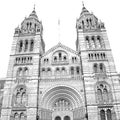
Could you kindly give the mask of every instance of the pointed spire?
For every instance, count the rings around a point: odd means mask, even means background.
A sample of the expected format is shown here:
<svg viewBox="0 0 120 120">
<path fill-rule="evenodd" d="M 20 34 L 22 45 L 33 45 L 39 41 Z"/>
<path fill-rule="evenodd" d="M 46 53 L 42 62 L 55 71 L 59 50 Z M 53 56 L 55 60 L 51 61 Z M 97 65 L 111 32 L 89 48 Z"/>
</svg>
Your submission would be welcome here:
<svg viewBox="0 0 120 120">
<path fill-rule="evenodd" d="M 82 4 L 84 8 L 84 2 L 82 0 Z"/>
<path fill-rule="evenodd" d="M 58 19 L 58 38 L 60 42 L 60 19 Z"/>
<path fill-rule="evenodd" d="M 33 11 L 35 11 L 35 3 L 34 6 Z"/>
<path fill-rule="evenodd" d="M 35 3 L 33 9 L 33 10 L 31 14 L 30 13 L 29 17 L 38 19 L 38 17 L 35 10 Z"/>
<path fill-rule="evenodd" d="M 90 14 L 88 10 L 86 9 L 83 1 L 82 2 L 82 7 L 83 5 L 81 15 L 86 14 Z"/>
</svg>

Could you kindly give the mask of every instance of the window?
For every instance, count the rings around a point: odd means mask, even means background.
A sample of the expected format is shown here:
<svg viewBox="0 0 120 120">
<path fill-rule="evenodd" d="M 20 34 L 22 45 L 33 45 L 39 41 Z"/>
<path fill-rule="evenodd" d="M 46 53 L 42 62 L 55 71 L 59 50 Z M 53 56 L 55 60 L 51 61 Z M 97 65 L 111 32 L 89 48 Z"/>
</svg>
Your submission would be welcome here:
<svg viewBox="0 0 120 120">
<path fill-rule="evenodd" d="M 18 113 L 15 113 L 14 115 L 14 119 L 17 120 L 19 120 L 19 116 Z"/>
<path fill-rule="evenodd" d="M 70 68 L 71 74 L 72 76 L 74 73 L 74 67 L 72 67 Z"/>
<path fill-rule="evenodd" d="M 23 47 L 23 41 L 20 41 L 19 44 L 19 52 L 21 52 Z"/>
<path fill-rule="evenodd" d="M 22 68 L 18 68 L 17 75 L 18 76 L 22 76 Z"/>
<path fill-rule="evenodd" d="M 72 57 L 72 63 L 76 63 L 77 62 L 77 58 L 76 57 Z"/>
<path fill-rule="evenodd" d="M 112 94 L 111 94 L 109 86 L 105 83 L 101 83 L 97 85 L 97 103 L 102 104 L 108 104 L 112 102 Z"/>
<path fill-rule="evenodd" d="M 109 108 L 107 111 L 107 120 L 112 120 L 112 116 L 111 111 Z"/>
<path fill-rule="evenodd" d="M 84 28 L 84 21 L 82 19 L 82 28 Z"/>
<path fill-rule="evenodd" d="M 57 57 L 55 55 L 54 60 L 55 61 L 57 61 Z"/>
<path fill-rule="evenodd" d="M 100 113 L 101 120 L 106 120 L 105 115 L 105 111 L 103 110 L 101 110 Z"/>
<path fill-rule="evenodd" d="M 62 60 L 62 55 L 63 54 L 59 53 L 59 60 Z"/>
<path fill-rule="evenodd" d="M 24 87 L 20 87 L 16 89 L 15 98 L 14 100 L 16 101 L 12 101 L 15 103 L 13 104 L 19 106 L 23 105 L 21 106 L 26 106 L 27 101 L 26 88 Z"/>
<path fill-rule="evenodd" d="M 105 110 L 107 111 L 103 110 L 100 111 L 100 116 L 101 120 L 112 120 L 112 114 L 110 109 Z"/>
<path fill-rule="evenodd" d="M 76 72 L 79 76 L 80 72 L 80 68 L 78 67 L 76 67 Z"/>
<path fill-rule="evenodd" d="M 93 67 L 94 73 L 98 73 L 98 64 L 96 62 Z"/>
<path fill-rule="evenodd" d="M 102 73 L 106 71 L 105 68 L 104 64 L 102 63 L 100 63 L 99 66 L 100 72 Z"/>
<path fill-rule="evenodd" d="M 64 55 L 63 60 L 66 61 L 67 59 L 66 55 L 65 57 Z"/>
<path fill-rule="evenodd" d="M 11 120 L 26 120 L 26 117 L 24 113 L 23 112 L 19 113 L 16 112 L 16 114 L 15 112 L 13 117 L 15 118 Z"/>
<path fill-rule="evenodd" d="M 62 74 L 63 76 L 66 72 L 66 71 L 65 67 L 62 67 L 61 71 L 62 69 Z"/>
<path fill-rule="evenodd" d="M 86 47 L 89 49 L 91 47 L 89 39 L 89 36 L 87 36 L 85 37 L 86 43 Z"/>
<path fill-rule="evenodd" d="M 23 71 L 23 75 L 26 76 L 28 75 L 28 68 L 26 66 Z"/>
<path fill-rule="evenodd" d="M 31 40 L 30 45 L 30 51 L 33 51 L 34 46 L 34 42 L 35 41 Z"/>
<path fill-rule="evenodd" d="M 20 116 L 20 120 L 25 120 L 25 116 L 24 113 L 21 113 Z"/>
<path fill-rule="evenodd" d="M 28 40 L 25 40 L 25 46 L 24 51 L 26 52 L 28 48 Z"/>
<path fill-rule="evenodd" d="M 51 68 L 47 68 L 47 71 L 48 75 L 51 75 L 52 71 L 51 72 Z"/>
<path fill-rule="evenodd" d="M 101 103 L 103 101 L 102 90 L 98 88 L 97 90 L 97 94 L 99 102 Z"/>
<path fill-rule="evenodd" d="M 58 68 L 56 68 L 56 72 L 59 72 L 61 70 Z"/>
<path fill-rule="evenodd" d="M 95 48 L 96 47 L 95 38 L 94 36 L 91 37 L 92 41 L 92 48 Z"/>
</svg>

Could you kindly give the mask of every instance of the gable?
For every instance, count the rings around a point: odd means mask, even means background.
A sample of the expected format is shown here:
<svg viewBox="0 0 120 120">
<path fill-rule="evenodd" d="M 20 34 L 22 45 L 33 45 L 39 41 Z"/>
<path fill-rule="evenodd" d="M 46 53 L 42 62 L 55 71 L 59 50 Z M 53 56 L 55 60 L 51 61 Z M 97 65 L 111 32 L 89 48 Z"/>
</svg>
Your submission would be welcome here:
<svg viewBox="0 0 120 120">
<path fill-rule="evenodd" d="M 52 64 L 56 64 L 59 60 L 59 65 L 61 62 L 61 66 L 63 64 L 69 63 L 70 60 L 74 58 L 77 59 L 79 59 L 78 53 L 70 48 L 65 46 L 60 43 L 58 43 L 58 44 L 50 49 L 44 54 L 43 53 L 42 60 L 43 62 L 48 61 Z"/>
</svg>

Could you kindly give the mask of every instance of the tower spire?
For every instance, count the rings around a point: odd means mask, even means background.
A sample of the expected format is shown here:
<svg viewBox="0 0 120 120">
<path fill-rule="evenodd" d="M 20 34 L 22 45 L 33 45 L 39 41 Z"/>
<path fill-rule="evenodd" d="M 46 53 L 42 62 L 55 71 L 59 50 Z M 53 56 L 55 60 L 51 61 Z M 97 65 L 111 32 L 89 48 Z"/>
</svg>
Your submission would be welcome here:
<svg viewBox="0 0 120 120">
<path fill-rule="evenodd" d="M 58 39 L 60 42 L 60 17 L 58 20 Z"/>
<path fill-rule="evenodd" d="M 82 1 L 82 5 L 84 8 L 84 1 Z"/>
<path fill-rule="evenodd" d="M 35 3 L 34 6 L 33 11 L 35 11 Z"/>
</svg>

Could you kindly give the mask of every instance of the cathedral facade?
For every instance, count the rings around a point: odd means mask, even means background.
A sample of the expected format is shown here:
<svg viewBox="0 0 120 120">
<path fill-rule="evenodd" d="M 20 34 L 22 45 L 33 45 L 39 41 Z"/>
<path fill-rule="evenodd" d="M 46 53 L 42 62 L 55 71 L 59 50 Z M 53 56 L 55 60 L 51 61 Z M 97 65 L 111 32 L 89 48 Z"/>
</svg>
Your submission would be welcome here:
<svg viewBox="0 0 120 120">
<path fill-rule="evenodd" d="M 120 86 L 119 77 L 116 71 L 115 66 L 108 39 L 105 26 L 103 22 L 99 21 L 97 17 L 92 13 L 91 13 L 83 6 L 80 16 L 76 22 L 76 32 L 77 36 L 76 45 L 76 50 L 72 50 L 72 49 L 60 43 L 53 47 L 47 51 L 45 51 L 45 43 L 43 39 L 43 27 L 42 23 L 38 18 L 35 8 L 29 16 L 23 20 L 20 27 L 15 28 L 15 30 L 8 68 L 7 75 L 6 79 L 0 79 L 1 89 L 0 93 L 1 97 L 0 101 L 1 115 L 1 120 L 120 120 Z"/>
</svg>

